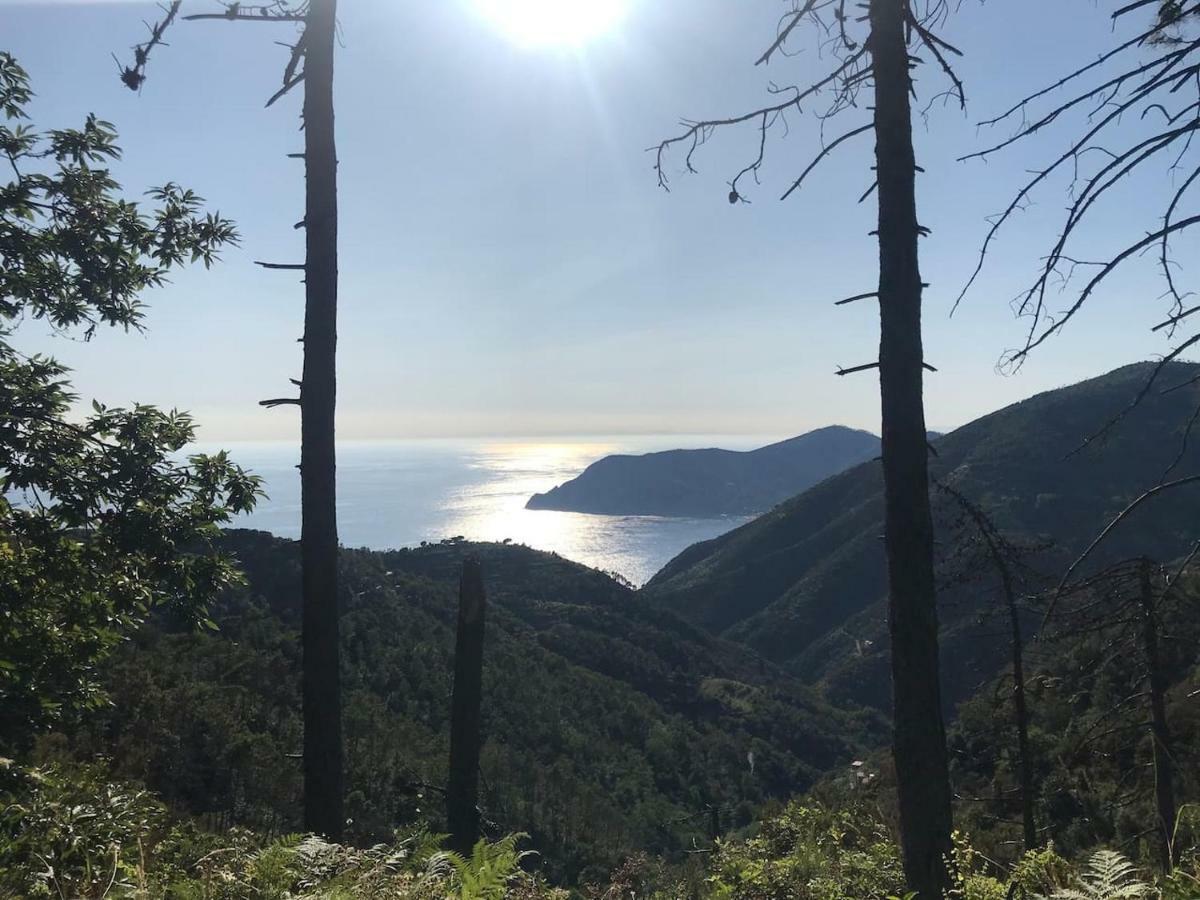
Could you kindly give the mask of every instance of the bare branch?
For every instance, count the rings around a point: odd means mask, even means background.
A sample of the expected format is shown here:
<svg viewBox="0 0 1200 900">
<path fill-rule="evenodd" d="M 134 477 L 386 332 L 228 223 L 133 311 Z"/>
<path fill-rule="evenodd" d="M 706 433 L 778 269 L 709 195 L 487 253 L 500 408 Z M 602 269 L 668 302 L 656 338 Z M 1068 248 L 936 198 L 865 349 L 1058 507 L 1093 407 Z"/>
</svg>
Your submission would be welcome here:
<svg viewBox="0 0 1200 900">
<path fill-rule="evenodd" d="M 799 110 L 802 102 L 845 77 L 865 57 L 865 51 L 860 50 L 836 66 L 833 71 L 803 90 L 796 88 L 792 96 L 781 102 L 768 105 L 744 114 L 724 118 L 685 123 L 687 127 L 683 133 L 673 138 L 665 139 L 655 148 L 649 148 L 656 152 L 655 168 L 660 186 L 666 189 L 669 185 L 663 166 L 665 153 L 673 146 L 682 143 L 690 145 L 684 161 L 689 172 L 696 172 L 691 162 L 694 152 L 716 128 L 741 124 L 766 117 L 773 117 L 792 109 Z"/>
<path fill-rule="evenodd" d="M 287 263 L 274 263 L 255 260 L 255 264 L 266 269 L 275 270 L 306 270 L 306 264 L 302 263 L 289 264 Z"/>
<path fill-rule="evenodd" d="M 965 89 L 962 82 L 942 51 L 947 51 L 961 57 L 963 52 L 936 36 L 919 22 L 910 10 L 906 15 L 910 26 L 921 37 L 922 41 L 938 62 L 943 72 L 952 83 L 953 87 L 953 93 L 959 100 L 960 107 L 965 111 L 966 106 Z"/>
<path fill-rule="evenodd" d="M 146 78 L 146 68 L 151 51 L 156 47 L 164 44 L 163 38 L 165 33 L 175 20 L 182 4 L 182 0 L 172 0 L 169 6 L 164 7 L 164 16 L 152 26 L 148 26 L 150 30 L 150 39 L 134 47 L 134 65 L 123 67 L 120 73 L 121 80 L 130 90 L 138 91 L 144 83 Z"/>
<path fill-rule="evenodd" d="M 267 100 L 265 107 L 269 108 L 293 89 L 304 81 L 305 75 L 301 72 L 286 83 Z"/>
<path fill-rule="evenodd" d="M 1055 593 L 1061 595 L 1066 589 L 1072 576 L 1092 554 L 1106 538 L 1140 506 L 1161 493 L 1180 487 L 1200 482 L 1200 474 L 1187 477 L 1159 484 L 1145 492 L 1125 507 L 1103 530 L 1071 565 L 1063 576 Z M 1051 615 L 1047 611 L 1047 618 Z"/>
<path fill-rule="evenodd" d="M 875 362 L 847 368 L 839 367 L 835 374 L 839 376 L 843 376 L 860 372 L 879 368 L 879 362 Z"/>
<path fill-rule="evenodd" d="M 245 22 L 278 23 L 304 23 L 305 15 L 288 13 L 276 13 L 255 15 L 238 12 L 232 14 L 226 13 L 209 13 L 193 14 L 183 17 L 184 21 L 194 21 L 215 20 Z"/>
<path fill-rule="evenodd" d="M 1173 223 L 1168 227 L 1153 233 L 1131 245 L 1103 265 L 1099 273 L 1090 280 L 1076 300 L 1063 315 L 1045 329 L 1039 336 L 1027 343 L 1026 347 L 1011 356 L 1010 361 L 1016 362 L 1025 357 L 1034 349 L 1039 346 L 1053 334 L 1061 329 L 1079 310 L 1099 285 L 1103 281 L 1122 263 L 1132 256 L 1159 241 L 1165 235 L 1181 231 L 1200 223 L 1200 214 Z"/>
<path fill-rule="evenodd" d="M 877 291 L 875 292 L 863 293 L 846 298 L 835 302 L 835 305 L 842 306 L 860 300 L 872 298 L 878 298 L 879 295 Z"/>
<path fill-rule="evenodd" d="M 816 4 L 816 0 L 806 0 L 804 6 L 787 17 L 787 24 L 780 29 L 776 38 L 755 62 L 755 66 L 769 62 L 773 54 L 784 45 L 794 29 L 813 9 Z"/>
<path fill-rule="evenodd" d="M 834 150 L 842 143 L 856 136 L 873 131 L 874 123 L 868 123 L 845 133 L 826 145 L 785 192 L 780 199 L 785 200 L 797 189 L 801 186 L 808 175 Z"/>
<path fill-rule="evenodd" d="M 1052 84 L 1026 97 L 998 116 L 978 123 L 982 126 L 993 126 L 1009 118 L 1035 101 L 1056 91 L 1089 72 L 1104 65 L 1127 50 L 1144 45 L 1157 34 L 1179 21 L 1200 11 L 1200 4 L 1196 4 L 1183 11 L 1179 15 L 1138 35 L 1099 57 L 1094 61 L 1079 68 Z"/>
</svg>

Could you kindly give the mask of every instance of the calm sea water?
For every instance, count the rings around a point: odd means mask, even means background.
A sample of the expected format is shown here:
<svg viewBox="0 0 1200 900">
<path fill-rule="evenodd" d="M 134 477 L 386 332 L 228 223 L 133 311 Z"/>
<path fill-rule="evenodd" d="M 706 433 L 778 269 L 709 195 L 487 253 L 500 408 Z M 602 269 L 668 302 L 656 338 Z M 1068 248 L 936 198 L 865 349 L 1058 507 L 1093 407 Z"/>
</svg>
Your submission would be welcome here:
<svg viewBox="0 0 1200 900">
<path fill-rule="evenodd" d="M 691 519 L 636 516 L 616 517 L 523 509 L 528 498 L 576 476 L 592 461 L 611 453 L 636 453 L 680 447 L 724 447 L 744 450 L 769 442 L 771 438 L 673 435 L 571 440 L 483 441 L 419 440 L 339 444 L 339 535 L 343 545 L 376 549 L 398 548 L 459 535 L 477 541 L 510 540 L 624 576 L 639 586 L 688 545 L 720 535 L 745 521 L 742 517 Z M 297 445 L 278 443 L 224 444 L 236 461 L 264 477 L 269 496 L 252 514 L 238 518 L 234 525 L 265 530 L 284 537 L 300 536 L 300 506 Z"/>
</svg>

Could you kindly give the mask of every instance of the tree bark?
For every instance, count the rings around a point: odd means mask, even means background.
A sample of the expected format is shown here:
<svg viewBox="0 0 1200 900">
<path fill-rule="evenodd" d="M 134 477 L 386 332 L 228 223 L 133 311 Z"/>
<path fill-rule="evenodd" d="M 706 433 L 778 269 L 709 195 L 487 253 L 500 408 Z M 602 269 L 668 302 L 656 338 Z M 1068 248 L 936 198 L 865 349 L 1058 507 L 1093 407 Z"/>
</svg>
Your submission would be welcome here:
<svg viewBox="0 0 1200 900">
<path fill-rule="evenodd" d="M 1158 645 L 1158 628 L 1150 561 L 1143 558 L 1139 566 L 1140 600 L 1142 611 L 1142 648 L 1147 663 L 1151 711 L 1151 729 L 1153 740 L 1153 757 L 1158 825 L 1161 841 L 1161 858 L 1164 871 L 1168 873 L 1173 869 L 1175 860 L 1173 839 L 1177 812 L 1175 793 L 1171 738 L 1166 713 L 1167 680 L 1163 671 Z"/>
<path fill-rule="evenodd" d="M 304 827 L 335 841 L 341 838 L 344 825 L 337 554 L 335 434 L 336 375 L 337 255 L 337 165 L 334 128 L 333 73 L 337 0 L 311 0 L 306 18 L 305 90 L 303 107 L 306 174 L 306 296 L 303 346 L 301 468 L 302 508 L 303 720 Z"/>
<path fill-rule="evenodd" d="M 889 617 L 893 687 L 893 747 L 898 783 L 902 858 L 909 887 L 925 900 L 940 898 L 947 880 L 944 856 L 951 851 L 951 802 L 940 688 L 937 615 L 933 563 L 933 532 L 928 489 L 927 440 L 923 407 L 923 356 L 921 326 L 922 285 L 918 261 L 918 225 L 915 196 L 915 160 L 912 139 L 909 61 L 905 31 L 906 0 L 870 0 L 870 45 L 874 80 L 880 264 L 879 298 L 881 323 L 880 366 L 883 465 L 886 509 L 885 537 L 889 583 Z"/>
<path fill-rule="evenodd" d="M 483 646 L 486 597 L 480 564 L 476 559 L 466 559 L 461 577 L 455 653 L 455 671 L 452 697 L 449 780 L 447 792 L 447 823 L 452 849 L 469 855 L 480 836 L 480 819 L 478 805 L 479 762 L 480 757 Z"/>
</svg>

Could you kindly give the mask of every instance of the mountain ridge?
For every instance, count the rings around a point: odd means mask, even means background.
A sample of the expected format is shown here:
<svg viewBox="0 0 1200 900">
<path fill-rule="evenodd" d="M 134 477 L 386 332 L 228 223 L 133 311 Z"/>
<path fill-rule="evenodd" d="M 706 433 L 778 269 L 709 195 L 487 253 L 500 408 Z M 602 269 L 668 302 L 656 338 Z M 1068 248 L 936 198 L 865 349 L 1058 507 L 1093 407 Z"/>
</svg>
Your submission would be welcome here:
<svg viewBox="0 0 1200 900">
<path fill-rule="evenodd" d="M 727 534 L 687 548 L 651 579 L 642 592 L 647 602 L 660 604 L 729 639 L 743 642 L 808 682 L 824 685 L 829 696 L 887 708 L 886 579 L 881 538 L 883 531 L 882 477 L 878 464 L 870 461 L 834 476 Z M 1065 388 L 1044 392 L 984 416 L 940 438 L 930 462 L 931 475 L 954 486 L 987 511 L 1006 533 L 1054 541 L 1043 560 L 1046 571 L 1059 571 L 1115 514 L 1156 481 L 1179 454 L 1178 475 L 1200 471 L 1200 451 L 1182 443 L 1185 426 L 1200 399 L 1197 387 L 1163 394 L 1152 390 L 1105 438 L 1071 454 L 1110 419 L 1127 409 L 1149 377 L 1153 363 L 1138 363 Z M 1157 498 L 1153 516 L 1141 511 L 1134 525 L 1113 536 L 1095 560 L 1142 553 L 1170 558 L 1188 550 L 1188 510 L 1196 498 L 1185 491 Z M 948 705 L 965 696 L 988 673 L 990 664 L 969 646 L 979 633 L 969 625 L 981 601 L 962 591 L 947 590 L 940 598 Z M 1200 365 L 1176 362 L 1160 375 L 1163 386 L 1182 384 L 1200 373 Z M 948 498 L 932 497 L 941 535 L 954 511 Z"/>
<path fill-rule="evenodd" d="M 606 515 L 636 515 L 706 517 L 755 515 L 829 477 L 879 453 L 879 437 L 865 431 L 834 424 L 752 450 L 738 451 L 718 448 L 678 449 L 637 455 L 623 454 L 609 455 L 589 465 L 580 475 L 546 492 L 532 495 L 525 508 L 579 512 Z"/>
</svg>

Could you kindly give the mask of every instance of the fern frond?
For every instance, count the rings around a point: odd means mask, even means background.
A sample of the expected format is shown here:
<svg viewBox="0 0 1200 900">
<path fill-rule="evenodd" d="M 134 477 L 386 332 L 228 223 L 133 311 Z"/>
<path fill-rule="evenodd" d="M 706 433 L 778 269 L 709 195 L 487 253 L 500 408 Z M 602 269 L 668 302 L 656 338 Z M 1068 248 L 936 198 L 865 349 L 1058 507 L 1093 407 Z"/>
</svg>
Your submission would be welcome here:
<svg viewBox="0 0 1200 900">
<path fill-rule="evenodd" d="M 420 883 L 425 885 L 448 878 L 466 865 L 465 859 L 459 854 L 453 851 L 441 850 L 430 855 L 426 862 L 424 871 L 421 876 Z"/>
<path fill-rule="evenodd" d="M 1059 889 L 1048 900 L 1141 900 L 1150 896 L 1153 889 L 1151 885 L 1141 879 L 1138 870 L 1123 854 L 1110 850 L 1100 850 L 1093 854 L 1080 878 L 1079 887 Z M 1043 897 L 1038 900 L 1047 900 Z"/>
</svg>

